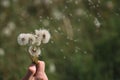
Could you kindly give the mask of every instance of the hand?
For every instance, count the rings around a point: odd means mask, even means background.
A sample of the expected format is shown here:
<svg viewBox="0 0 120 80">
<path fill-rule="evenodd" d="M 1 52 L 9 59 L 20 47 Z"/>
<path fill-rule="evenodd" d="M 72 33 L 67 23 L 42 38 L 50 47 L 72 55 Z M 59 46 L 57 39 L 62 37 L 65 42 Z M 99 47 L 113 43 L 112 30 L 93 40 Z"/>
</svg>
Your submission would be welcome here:
<svg viewBox="0 0 120 80">
<path fill-rule="evenodd" d="M 38 61 L 38 64 L 37 65 L 35 64 L 30 65 L 29 67 L 26 75 L 23 79 L 24 80 L 48 80 L 48 79 L 45 72 L 45 63 L 42 61 Z"/>
</svg>

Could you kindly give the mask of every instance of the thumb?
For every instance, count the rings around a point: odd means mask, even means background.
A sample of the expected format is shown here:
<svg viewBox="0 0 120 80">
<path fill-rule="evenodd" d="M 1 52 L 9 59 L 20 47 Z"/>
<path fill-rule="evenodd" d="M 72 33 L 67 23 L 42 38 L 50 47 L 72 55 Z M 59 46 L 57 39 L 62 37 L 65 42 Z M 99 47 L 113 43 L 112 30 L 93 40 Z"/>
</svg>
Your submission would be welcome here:
<svg viewBox="0 0 120 80">
<path fill-rule="evenodd" d="M 29 66 L 26 76 L 22 79 L 24 80 L 32 80 L 33 77 L 36 72 L 36 66 L 37 65 L 33 64 Z"/>
</svg>

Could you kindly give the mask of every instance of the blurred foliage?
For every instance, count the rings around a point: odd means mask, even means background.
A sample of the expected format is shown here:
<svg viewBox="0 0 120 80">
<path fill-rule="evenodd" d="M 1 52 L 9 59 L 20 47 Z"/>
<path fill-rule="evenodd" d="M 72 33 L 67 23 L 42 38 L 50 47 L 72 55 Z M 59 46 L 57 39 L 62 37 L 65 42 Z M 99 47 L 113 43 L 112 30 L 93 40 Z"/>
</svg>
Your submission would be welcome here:
<svg viewBox="0 0 120 80">
<path fill-rule="evenodd" d="M 0 80 L 20 80 L 26 73 L 28 67 L 31 63 L 28 54 L 27 47 L 22 47 L 17 44 L 17 38 L 18 34 L 23 33 L 30 32 L 34 32 L 35 29 L 44 28 L 49 30 L 52 36 L 50 43 L 41 46 L 42 50 L 42 54 L 39 59 L 45 61 L 46 65 L 46 72 L 48 76 L 49 80 L 120 80 L 120 43 L 120 16 L 120 7 L 119 5 L 120 1 L 116 0 L 0 0 L 0 57 Z"/>
</svg>

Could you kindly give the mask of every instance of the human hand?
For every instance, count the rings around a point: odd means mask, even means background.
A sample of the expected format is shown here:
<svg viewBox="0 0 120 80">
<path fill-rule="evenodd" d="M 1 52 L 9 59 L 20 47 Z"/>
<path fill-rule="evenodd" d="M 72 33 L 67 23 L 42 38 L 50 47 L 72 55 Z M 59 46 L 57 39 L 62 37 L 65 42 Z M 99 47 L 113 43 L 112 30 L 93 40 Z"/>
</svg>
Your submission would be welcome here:
<svg viewBox="0 0 120 80">
<path fill-rule="evenodd" d="M 37 66 L 36 64 L 32 64 L 29 66 L 26 76 L 22 79 L 25 80 L 48 80 L 47 76 L 45 72 L 45 63 L 42 61 L 38 61 L 38 62 Z"/>
</svg>

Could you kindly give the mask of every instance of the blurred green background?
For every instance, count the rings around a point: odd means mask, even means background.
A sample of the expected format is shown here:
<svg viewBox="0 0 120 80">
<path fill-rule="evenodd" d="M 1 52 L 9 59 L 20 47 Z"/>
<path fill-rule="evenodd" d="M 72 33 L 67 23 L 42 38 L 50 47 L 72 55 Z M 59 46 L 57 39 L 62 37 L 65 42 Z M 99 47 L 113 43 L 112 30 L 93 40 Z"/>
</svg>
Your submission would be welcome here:
<svg viewBox="0 0 120 80">
<path fill-rule="evenodd" d="M 28 50 L 27 52 L 28 47 L 23 46 L 23 47 L 19 46 L 17 42 L 17 36 L 21 33 L 26 33 L 31 32 L 33 33 L 35 29 L 39 29 L 41 28 L 48 29 L 50 32 L 52 37 L 49 43 L 41 46 L 42 54 L 39 58 L 40 60 L 44 60 L 46 64 L 46 72 L 49 80 L 120 80 L 120 0 L 0 0 L 0 80 L 21 80 L 26 73 L 28 66 L 32 63 L 28 55 Z"/>
</svg>

